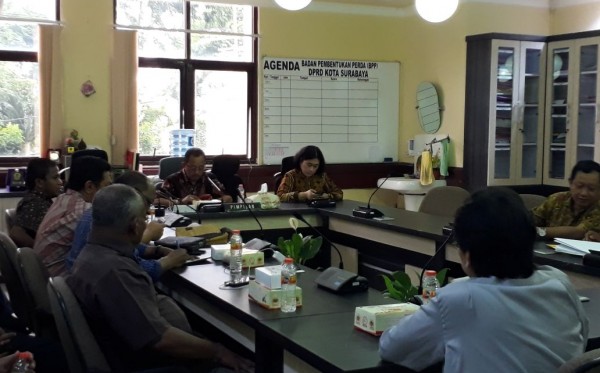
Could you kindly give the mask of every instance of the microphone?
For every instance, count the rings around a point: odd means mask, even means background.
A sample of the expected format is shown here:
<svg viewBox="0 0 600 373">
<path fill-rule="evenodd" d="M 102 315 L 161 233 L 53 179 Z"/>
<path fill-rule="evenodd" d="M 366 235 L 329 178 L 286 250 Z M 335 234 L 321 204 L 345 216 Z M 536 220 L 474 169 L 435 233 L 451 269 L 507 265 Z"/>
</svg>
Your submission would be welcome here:
<svg viewBox="0 0 600 373">
<path fill-rule="evenodd" d="M 263 239 L 264 237 L 264 232 L 263 227 L 259 220 L 252 209 L 251 209 L 249 205 L 246 201 L 244 196 L 242 196 L 242 195 L 238 189 L 236 189 L 236 198 L 240 197 L 242 202 L 259 226 L 260 228 L 260 238 Z"/>
<path fill-rule="evenodd" d="M 179 215 L 179 210 L 178 205 L 174 201 L 178 199 L 175 196 L 168 191 L 162 187 L 157 188 L 157 195 L 162 196 L 160 197 L 165 198 L 172 202 L 176 210 L 175 212 Z"/>
<path fill-rule="evenodd" d="M 420 274 L 419 283 L 419 294 L 421 294 L 422 293 L 423 277 L 427 267 L 438 254 L 440 252 L 441 252 L 454 237 L 454 230 L 452 229 L 449 233 L 448 237 L 446 239 L 435 252 L 425 263 Z M 442 285 L 441 283 L 440 286 Z"/>
<path fill-rule="evenodd" d="M 354 217 L 359 217 L 369 219 L 376 217 L 382 217 L 383 213 L 377 209 L 370 208 L 370 204 L 371 200 L 374 195 L 381 187 L 387 179 L 391 177 L 391 174 L 388 174 L 382 183 L 374 190 L 370 196 L 366 207 L 360 206 L 354 209 L 352 213 Z"/>
<path fill-rule="evenodd" d="M 335 249 L 338 254 L 339 258 L 339 267 L 340 269 L 344 269 L 343 261 L 341 253 L 337 247 L 331 241 L 312 225 L 299 213 L 297 212 L 293 212 L 292 215 L 302 222 L 308 226 L 318 234 L 328 243 Z"/>
</svg>

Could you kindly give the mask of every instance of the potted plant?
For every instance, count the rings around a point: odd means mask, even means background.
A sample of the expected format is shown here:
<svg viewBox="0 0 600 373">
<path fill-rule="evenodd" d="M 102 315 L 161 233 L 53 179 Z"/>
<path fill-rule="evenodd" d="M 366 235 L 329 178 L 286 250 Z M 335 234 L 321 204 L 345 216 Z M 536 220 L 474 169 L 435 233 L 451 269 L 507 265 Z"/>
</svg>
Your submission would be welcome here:
<svg viewBox="0 0 600 373">
<path fill-rule="evenodd" d="M 397 271 L 387 275 L 382 275 L 386 288 L 384 294 L 389 297 L 397 300 L 401 302 L 409 302 L 417 304 L 421 304 L 420 299 L 417 299 L 418 287 L 412 285 L 410 278 L 405 272 Z M 436 273 L 436 278 L 442 287 L 445 283 L 448 268 L 445 268 Z"/>
<path fill-rule="evenodd" d="M 290 218 L 289 224 L 295 230 L 290 239 L 285 240 L 283 237 L 279 237 L 277 245 L 281 252 L 287 257 L 293 258 L 295 263 L 303 264 L 308 260 L 314 257 L 319 251 L 322 245 L 322 237 L 303 236 L 297 232 L 298 222 L 296 218 Z"/>
</svg>

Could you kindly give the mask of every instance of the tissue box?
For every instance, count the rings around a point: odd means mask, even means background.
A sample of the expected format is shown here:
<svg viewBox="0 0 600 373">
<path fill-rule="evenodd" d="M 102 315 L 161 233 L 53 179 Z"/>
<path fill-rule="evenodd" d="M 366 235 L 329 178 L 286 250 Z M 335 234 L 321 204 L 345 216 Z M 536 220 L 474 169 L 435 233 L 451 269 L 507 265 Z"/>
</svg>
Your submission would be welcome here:
<svg viewBox="0 0 600 373">
<path fill-rule="evenodd" d="M 275 266 L 268 266 L 255 269 L 255 280 L 260 284 L 270 289 L 277 289 L 281 288 L 281 268 L 280 264 Z"/>
<path fill-rule="evenodd" d="M 355 311 L 354 324 L 355 328 L 362 330 L 366 332 L 377 336 L 381 335 L 384 331 L 397 323 L 400 319 L 417 311 L 420 307 L 414 304 L 408 303 L 402 303 L 398 304 L 392 304 L 372 306 L 356 307 Z"/>
<path fill-rule="evenodd" d="M 230 248 L 230 244 L 214 244 L 216 245 L 211 245 L 211 257 L 213 260 L 220 261 L 224 258 L 226 253 L 229 253 Z"/>
<path fill-rule="evenodd" d="M 246 249 L 242 249 L 242 267 L 246 268 L 259 267 L 264 265 L 264 254 L 262 251 Z M 224 252 L 223 261 L 229 263 L 230 257 L 230 253 L 229 249 Z"/>
<path fill-rule="evenodd" d="M 251 300 L 256 302 L 261 306 L 268 309 L 277 309 L 281 307 L 280 301 L 282 289 L 270 289 L 260 284 L 254 280 L 251 280 L 249 286 L 249 290 L 248 295 Z M 302 304 L 302 289 L 296 285 L 296 306 L 301 308 Z"/>
</svg>

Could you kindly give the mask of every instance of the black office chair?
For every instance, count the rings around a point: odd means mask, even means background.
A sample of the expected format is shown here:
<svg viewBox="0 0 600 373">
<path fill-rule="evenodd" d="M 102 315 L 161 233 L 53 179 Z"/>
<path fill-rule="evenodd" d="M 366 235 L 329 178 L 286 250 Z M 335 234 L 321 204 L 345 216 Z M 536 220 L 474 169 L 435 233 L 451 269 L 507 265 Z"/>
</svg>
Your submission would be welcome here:
<svg viewBox="0 0 600 373">
<path fill-rule="evenodd" d="M 214 176 L 222 183 L 225 188 L 224 192 L 232 197 L 234 201 L 237 199 L 238 191 L 238 187 L 240 184 L 244 185 L 242 178 L 236 173 L 239 171 L 240 163 L 239 158 L 232 155 L 219 155 L 214 157 L 211 170 L 209 172 L 209 177 Z"/>
<path fill-rule="evenodd" d="M 166 157 L 159 160 L 159 179 L 164 180 L 169 176 L 174 173 L 180 171 L 183 165 L 184 157 Z"/>
<path fill-rule="evenodd" d="M 291 170 L 295 168 L 294 161 L 294 156 L 283 157 L 281 164 L 281 170 L 273 175 L 274 179 L 274 192 L 277 193 L 277 191 L 285 174 L 286 173 Z"/>
</svg>

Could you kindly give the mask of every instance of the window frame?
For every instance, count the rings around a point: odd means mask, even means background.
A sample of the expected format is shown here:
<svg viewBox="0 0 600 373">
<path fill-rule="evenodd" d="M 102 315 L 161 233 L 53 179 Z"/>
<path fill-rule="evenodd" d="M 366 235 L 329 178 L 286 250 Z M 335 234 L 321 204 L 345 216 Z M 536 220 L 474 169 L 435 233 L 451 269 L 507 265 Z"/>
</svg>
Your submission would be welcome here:
<svg viewBox="0 0 600 373">
<path fill-rule="evenodd" d="M 20 51 L 0 49 L 0 61 L 13 62 L 31 62 L 38 63 L 38 55 L 39 51 Z M 0 156 L 0 168 L 9 167 L 22 167 L 27 165 L 31 159 L 36 157 L 24 156 L 20 157 L 16 156 Z M 56 17 L 55 22 L 61 22 L 60 4 L 60 0 L 54 0 Z M 44 150 L 40 148 L 41 155 L 44 156 Z"/>
<path fill-rule="evenodd" d="M 257 163 L 258 139 L 258 82 L 258 36 L 253 38 L 252 62 L 237 62 L 191 59 L 191 32 L 185 32 L 185 53 L 183 58 L 172 58 L 138 57 L 138 68 L 161 68 L 179 70 L 180 78 L 180 129 L 195 129 L 195 123 L 195 70 L 244 72 L 248 73 L 247 99 L 248 97 L 247 107 L 250 111 L 250 121 L 247 139 L 249 146 L 246 154 L 233 154 L 241 160 L 251 163 Z M 140 161 L 145 165 L 151 165 L 156 163 L 167 154 L 151 156 L 147 155 L 140 155 Z M 184 16 L 185 20 L 185 29 L 190 31 L 191 19 L 191 5 L 189 0 L 185 0 Z M 252 31 L 253 35 L 258 35 L 258 7 L 252 7 L 253 20 Z M 116 26 L 117 14 L 117 0 L 113 0 L 113 18 Z M 207 161 L 211 161 L 214 155 L 206 154 Z"/>
</svg>

